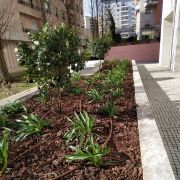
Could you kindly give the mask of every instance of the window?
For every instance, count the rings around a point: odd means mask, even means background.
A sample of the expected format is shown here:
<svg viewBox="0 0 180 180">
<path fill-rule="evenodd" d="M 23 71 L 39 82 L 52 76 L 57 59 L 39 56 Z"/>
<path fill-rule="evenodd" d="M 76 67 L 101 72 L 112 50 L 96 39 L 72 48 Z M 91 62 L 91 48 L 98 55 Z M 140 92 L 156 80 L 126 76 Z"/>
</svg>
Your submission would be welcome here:
<svg viewBox="0 0 180 180">
<path fill-rule="evenodd" d="M 38 26 L 37 22 L 32 22 L 32 30 L 38 30 Z"/>
<path fill-rule="evenodd" d="M 148 27 L 150 26 L 150 20 L 145 20 L 145 26 Z"/>
<path fill-rule="evenodd" d="M 44 6 L 46 10 L 49 10 L 49 0 L 45 0 L 44 2 Z"/>
<path fill-rule="evenodd" d="M 146 9 L 145 12 L 145 14 L 151 14 L 151 10 L 150 9 Z"/>
</svg>

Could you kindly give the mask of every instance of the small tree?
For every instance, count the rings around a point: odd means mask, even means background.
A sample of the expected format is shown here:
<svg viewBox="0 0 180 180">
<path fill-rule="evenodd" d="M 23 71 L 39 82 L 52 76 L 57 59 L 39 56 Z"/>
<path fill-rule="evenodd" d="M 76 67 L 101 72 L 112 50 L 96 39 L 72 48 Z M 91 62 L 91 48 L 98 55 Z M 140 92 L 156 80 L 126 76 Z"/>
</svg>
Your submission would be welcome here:
<svg viewBox="0 0 180 180">
<path fill-rule="evenodd" d="M 107 54 L 110 49 L 111 43 L 112 41 L 110 37 L 108 36 L 103 37 L 97 38 L 94 42 L 93 41 L 91 45 L 92 47 L 92 54 L 100 60 L 100 59 L 104 59 L 105 55 Z"/>
<path fill-rule="evenodd" d="M 110 37 L 109 36 L 106 36 L 98 38 L 93 42 L 92 42 L 91 46 L 92 48 L 92 52 L 93 56 L 98 58 L 100 61 L 100 65 L 99 70 L 101 67 L 101 60 L 105 58 L 105 56 L 108 52 L 110 49 L 111 43 L 112 41 Z"/>
<path fill-rule="evenodd" d="M 116 25 L 112 14 L 110 10 L 108 8 L 108 18 L 110 22 L 110 27 L 109 28 L 110 34 L 112 38 L 113 41 L 117 43 L 120 42 L 121 42 L 122 38 L 120 34 L 116 34 L 116 30 L 115 32 L 116 28 Z"/>
<path fill-rule="evenodd" d="M 27 70 L 26 71 L 28 79 L 32 79 L 37 83 L 41 93 L 46 95 L 46 96 L 50 97 L 52 93 L 52 88 L 56 88 L 55 92 L 55 96 L 57 101 L 57 107 L 58 111 L 61 111 L 61 101 L 60 94 L 61 96 L 61 91 L 65 86 L 69 84 L 71 76 L 70 66 L 73 71 L 78 71 L 82 69 L 84 65 L 84 61 L 80 53 L 81 41 L 75 29 L 70 29 L 65 26 L 61 26 L 55 29 L 51 29 L 47 24 L 43 29 L 43 30 L 35 34 L 31 34 L 29 37 L 32 43 L 33 44 L 20 43 L 18 47 L 18 51 L 20 59 L 19 60 L 20 65 L 25 66 Z"/>
</svg>

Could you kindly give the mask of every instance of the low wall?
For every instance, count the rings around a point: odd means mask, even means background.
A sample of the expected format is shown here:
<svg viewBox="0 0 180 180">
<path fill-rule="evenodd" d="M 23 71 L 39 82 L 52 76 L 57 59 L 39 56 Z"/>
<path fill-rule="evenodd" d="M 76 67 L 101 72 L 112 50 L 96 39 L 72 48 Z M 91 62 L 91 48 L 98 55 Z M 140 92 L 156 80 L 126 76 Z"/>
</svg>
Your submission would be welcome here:
<svg viewBox="0 0 180 180">
<path fill-rule="evenodd" d="M 159 60 L 159 55 L 160 43 L 150 43 L 148 44 L 142 44 L 132 45 L 120 46 L 116 46 L 112 47 L 107 56 L 106 55 L 106 60 L 121 59 L 125 58 L 130 59 L 135 59 L 137 63 L 138 62 L 158 62 Z"/>
</svg>

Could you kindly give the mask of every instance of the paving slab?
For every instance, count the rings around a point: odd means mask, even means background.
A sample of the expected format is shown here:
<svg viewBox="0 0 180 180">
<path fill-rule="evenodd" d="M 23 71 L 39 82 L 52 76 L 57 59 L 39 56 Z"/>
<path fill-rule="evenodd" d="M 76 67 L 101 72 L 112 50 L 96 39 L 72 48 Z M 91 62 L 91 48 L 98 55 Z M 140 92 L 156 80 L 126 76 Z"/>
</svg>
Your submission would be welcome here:
<svg viewBox="0 0 180 180">
<path fill-rule="evenodd" d="M 175 83 L 177 80 L 175 74 L 168 72 L 169 74 L 167 77 L 167 69 L 162 69 L 164 68 L 149 71 L 145 66 L 146 65 L 139 65 L 138 68 L 147 96 L 151 106 L 152 114 L 155 119 L 162 139 L 172 168 L 176 179 L 180 179 L 180 112 L 175 102 L 170 99 L 174 99 L 178 98 L 179 95 L 174 93 L 173 96 L 170 95 L 172 95 L 168 89 L 170 89 L 169 86 L 171 86 L 171 89 L 173 88 L 168 81 L 173 80 Z M 163 85 L 161 84 L 163 88 L 157 83 L 163 81 L 167 81 Z M 156 77 L 153 77 L 151 73 L 156 73 Z M 175 91 L 176 93 L 176 89 L 174 89 Z M 162 72 L 159 74 L 157 73 Z"/>
<path fill-rule="evenodd" d="M 157 124 L 152 114 L 152 112 L 149 101 L 147 96 L 137 67 L 135 61 L 133 61 L 133 72 L 135 87 L 135 94 L 136 102 L 138 106 L 137 109 L 138 121 L 139 135 L 140 141 L 141 155 L 143 171 L 143 179 L 146 180 L 175 180 L 175 177 L 173 173 L 172 168 L 165 149 Z"/>
<path fill-rule="evenodd" d="M 153 63 L 155 64 L 144 64 L 144 65 L 148 71 L 149 71 L 152 76 L 164 91 L 167 94 L 170 99 L 170 100 L 174 102 L 180 111 L 180 72 L 173 72 L 169 70 L 169 67 L 165 66 L 160 66 L 159 64 Z"/>
</svg>

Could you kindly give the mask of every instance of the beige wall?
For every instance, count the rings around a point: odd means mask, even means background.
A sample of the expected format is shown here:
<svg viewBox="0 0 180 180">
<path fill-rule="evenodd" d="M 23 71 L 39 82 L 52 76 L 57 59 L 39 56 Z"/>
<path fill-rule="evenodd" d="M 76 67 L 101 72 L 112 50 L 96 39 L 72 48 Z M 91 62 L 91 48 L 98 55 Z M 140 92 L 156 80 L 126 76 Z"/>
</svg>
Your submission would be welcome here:
<svg viewBox="0 0 180 180">
<path fill-rule="evenodd" d="M 14 52 L 14 48 L 16 47 L 17 43 L 16 41 L 3 41 L 3 46 L 4 46 L 3 50 L 6 61 L 7 66 L 10 73 L 14 73 L 19 72 L 23 70 L 23 67 L 22 69 L 19 65 L 18 67 L 17 60 L 17 58 Z"/>
<path fill-rule="evenodd" d="M 34 3 L 35 9 L 29 6 L 18 3 L 18 0 L 0 0 L 0 10 L 8 4 L 5 3 L 9 3 L 7 7 L 9 8 L 7 13 L 13 13 L 11 20 L 8 26 L 7 30 L 2 37 L 4 41 L 3 42 L 4 47 L 3 50 L 8 69 L 10 73 L 14 73 L 17 72 L 22 71 L 22 68 L 18 66 L 15 53 L 14 54 L 14 49 L 19 41 L 28 41 L 28 37 L 26 32 L 23 32 L 23 28 L 35 30 L 36 29 L 38 30 L 42 28 L 43 24 L 42 12 L 40 10 L 40 0 L 34 0 Z M 49 0 L 50 4 L 50 13 L 46 13 L 46 18 L 48 23 L 52 26 L 57 26 L 63 23 L 67 24 L 67 13 L 66 11 L 67 9 L 64 4 L 61 0 Z M 68 2 L 69 2 L 71 14 L 71 19 L 73 23 L 73 25 L 79 28 L 82 35 L 84 33 L 83 28 L 84 28 L 83 15 L 83 0 L 74 0 L 76 1 L 68 0 L 64 0 Z"/>
</svg>

